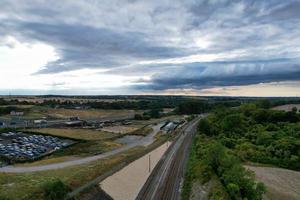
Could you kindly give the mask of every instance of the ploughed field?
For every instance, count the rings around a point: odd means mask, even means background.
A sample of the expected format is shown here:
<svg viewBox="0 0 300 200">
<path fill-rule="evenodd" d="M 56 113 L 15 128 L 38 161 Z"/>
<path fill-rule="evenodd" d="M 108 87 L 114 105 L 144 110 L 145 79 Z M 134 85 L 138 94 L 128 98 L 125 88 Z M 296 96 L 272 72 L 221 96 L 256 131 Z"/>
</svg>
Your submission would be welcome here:
<svg viewBox="0 0 300 200">
<path fill-rule="evenodd" d="M 277 106 L 271 109 L 277 110 L 288 111 L 292 111 L 293 108 L 297 108 L 298 112 L 300 109 L 300 104 L 287 104 L 285 105 Z"/>
<path fill-rule="evenodd" d="M 300 172 L 286 169 L 269 167 L 268 167 L 267 167 L 245 166 L 250 170 L 255 172 L 255 175 L 257 180 L 263 182 L 267 187 L 267 192 L 265 196 L 265 199 L 270 200 L 299 200 L 300 198 Z"/>
</svg>

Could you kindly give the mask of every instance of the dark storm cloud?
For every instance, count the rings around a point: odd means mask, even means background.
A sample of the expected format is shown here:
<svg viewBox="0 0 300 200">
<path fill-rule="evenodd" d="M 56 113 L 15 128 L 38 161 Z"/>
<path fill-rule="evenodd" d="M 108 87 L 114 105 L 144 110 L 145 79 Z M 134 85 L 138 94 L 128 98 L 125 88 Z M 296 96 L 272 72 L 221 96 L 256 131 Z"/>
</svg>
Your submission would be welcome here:
<svg viewBox="0 0 300 200">
<path fill-rule="evenodd" d="M 300 81 L 300 70 L 299 72 L 288 74 L 278 74 L 256 75 L 235 76 L 225 77 L 206 77 L 200 78 L 192 77 L 184 78 L 185 77 L 173 79 L 171 78 L 154 79 L 149 83 L 145 85 L 139 85 L 133 86 L 138 89 L 142 89 L 157 90 L 176 89 L 187 88 L 200 89 L 213 87 L 218 86 L 235 86 L 255 84 L 272 82 L 287 81 Z"/>
<path fill-rule="evenodd" d="M 299 80 L 300 26 L 300 2 L 296 0 L 206 0 L 166 1 L 162 0 L 144 1 L 128 1 L 124 0 L 104 1 L 71 1 L 67 0 L 63 2 L 53 1 L 36 1 L 2 0 L 0 7 L 0 46 L 14 46 L 4 40 L 6 36 L 12 36 L 23 42 L 30 43 L 41 42 L 51 45 L 60 58 L 43 66 L 36 74 L 49 74 L 88 68 L 102 68 L 107 69 L 107 74 L 116 74 L 130 76 L 150 77 L 150 80 L 138 82 L 138 87 L 151 89 L 196 88 L 218 86 L 244 85 L 265 82 Z M 211 61 L 204 61 L 207 54 L 213 54 L 217 57 Z M 189 60 L 189 56 L 203 57 L 198 60 Z M 219 53 L 224 56 L 218 57 Z"/>
<path fill-rule="evenodd" d="M 159 90 L 189 88 L 200 89 L 218 86 L 229 86 L 246 85 L 263 83 L 285 81 L 300 81 L 300 65 L 293 64 L 288 60 L 278 59 L 280 60 L 242 61 L 234 62 L 230 61 L 222 62 L 190 63 L 181 66 L 177 66 L 177 70 L 171 71 L 169 67 L 157 73 L 152 76 L 151 80 L 140 80 L 132 87 L 140 89 Z"/>
</svg>

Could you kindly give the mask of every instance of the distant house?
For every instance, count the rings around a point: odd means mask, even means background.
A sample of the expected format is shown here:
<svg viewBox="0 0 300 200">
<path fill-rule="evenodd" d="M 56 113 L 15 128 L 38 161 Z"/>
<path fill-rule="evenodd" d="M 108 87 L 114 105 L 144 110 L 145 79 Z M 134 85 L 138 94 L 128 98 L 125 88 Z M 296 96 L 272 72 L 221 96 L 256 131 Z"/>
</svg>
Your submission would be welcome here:
<svg viewBox="0 0 300 200">
<path fill-rule="evenodd" d="M 24 114 L 24 112 L 11 111 L 10 114 L 12 116 L 23 116 Z"/>
<path fill-rule="evenodd" d="M 4 122 L 0 122 L 0 127 L 3 126 L 5 126 L 5 123 Z"/>
</svg>

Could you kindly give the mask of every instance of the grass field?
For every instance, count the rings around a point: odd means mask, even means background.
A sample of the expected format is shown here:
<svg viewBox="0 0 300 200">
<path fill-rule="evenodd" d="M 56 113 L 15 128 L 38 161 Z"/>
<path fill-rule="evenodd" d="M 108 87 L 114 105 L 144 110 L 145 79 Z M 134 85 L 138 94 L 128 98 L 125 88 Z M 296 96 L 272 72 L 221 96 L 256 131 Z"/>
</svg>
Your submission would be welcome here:
<svg viewBox="0 0 300 200">
<path fill-rule="evenodd" d="M 100 99 L 92 98 L 81 98 L 75 97 L 77 98 L 71 97 L 49 97 L 45 98 L 45 97 L 27 96 L 19 97 L 21 96 L 17 97 L 4 97 L 5 100 L 9 101 L 13 100 L 24 101 L 30 103 L 41 103 L 46 100 L 53 100 L 62 102 L 66 102 L 67 101 L 80 103 L 95 102 L 113 102 L 124 101 L 123 99 L 113 98 L 107 98 L 103 99 L 99 98 Z M 126 99 L 126 101 L 137 101 L 134 99 Z"/>
<path fill-rule="evenodd" d="M 140 113 L 143 111 L 125 110 L 119 110 L 89 109 L 83 110 L 73 109 L 69 109 L 57 108 L 59 109 L 45 107 L 41 106 L 25 105 L 17 105 L 16 107 L 29 109 L 27 110 L 23 116 L 17 117 L 20 119 L 30 120 L 31 119 L 38 119 L 44 117 L 52 118 L 57 119 L 67 119 L 71 117 L 77 116 L 85 120 L 91 119 L 112 118 L 118 118 L 133 117 L 135 113 Z M 0 117 L 7 119 L 11 119 L 13 117 L 9 115 L 4 115 Z"/>
<path fill-rule="evenodd" d="M 103 153 L 117 148 L 122 146 L 122 145 L 116 142 L 110 141 L 89 141 L 85 142 L 82 142 L 56 152 L 55 152 L 51 155 L 52 157 L 71 156 L 89 156 Z"/>
<path fill-rule="evenodd" d="M 45 110 L 45 114 L 48 116 L 55 118 L 68 118 L 73 116 L 77 116 L 81 118 L 82 119 L 89 119 L 106 118 L 125 117 L 133 117 L 135 113 L 135 111 L 133 110 L 112 110 L 92 109 L 85 110 L 67 109 L 54 109 L 50 108 Z"/>
<path fill-rule="evenodd" d="M 15 166 L 26 167 L 37 166 L 51 164 L 61 162 L 73 160 L 80 158 L 77 156 L 68 156 L 54 157 L 48 156 L 50 157 L 47 157 L 41 160 L 36 161 L 31 163 L 27 163 L 15 164 Z"/>
<path fill-rule="evenodd" d="M 39 133 L 49 134 L 49 135 L 66 137 L 69 138 L 73 139 L 88 140 L 103 140 L 112 138 L 118 136 L 118 134 L 116 133 L 112 133 L 90 129 L 84 129 L 64 128 L 42 128 L 40 129 L 27 129 L 27 131 Z"/>
</svg>

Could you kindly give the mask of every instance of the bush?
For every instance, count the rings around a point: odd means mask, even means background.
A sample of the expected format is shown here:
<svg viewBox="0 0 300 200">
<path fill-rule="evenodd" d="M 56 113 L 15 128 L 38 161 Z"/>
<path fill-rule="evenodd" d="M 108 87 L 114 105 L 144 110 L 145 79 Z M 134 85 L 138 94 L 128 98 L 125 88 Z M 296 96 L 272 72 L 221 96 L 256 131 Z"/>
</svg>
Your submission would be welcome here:
<svg viewBox="0 0 300 200">
<path fill-rule="evenodd" d="M 52 182 L 50 182 L 45 184 L 43 190 L 44 188 L 44 193 L 45 199 L 50 200 L 63 200 L 65 199 L 67 195 L 70 190 L 68 186 L 67 186 L 60 180 L 56 180 Z"/>
<path fill-rule="evenodd" d="M 236 200 L 241 199 L 262 200 L 262 194 L 265 192 L 263 183 L 259 183 L 259 184 L 254 181 L 254 174 L 248 170 L 244 168 L 239 160 L 233 155 L 228 152 L 226 148 L 219 143 L 213 142 L 215 143 L 210 144 L 207 151 L 205 158 L 206 162 L 214 171 L 221 180 L 225 187 L 231 198 Z"/>
<path fill-rule="evenodd" d="M 209 136 L 212 136 L 213 134 L 212 128 L 210 123 L 209 120 L 208 121 L 205 117 L 204 119 L 201 119 L 198 125 L 198 129 L 200 132 Z"/>
<path fill-rule="evenodd" d="M 9 198 L 2 196 L 0 196 L 0 200 L 11 200 Z"/>
<path fill-rule="evenodd" d="M 135 120 L 143 120 L 143 116 L 140 114 L 135 114 L 134 117 Z"/>
</svg>

